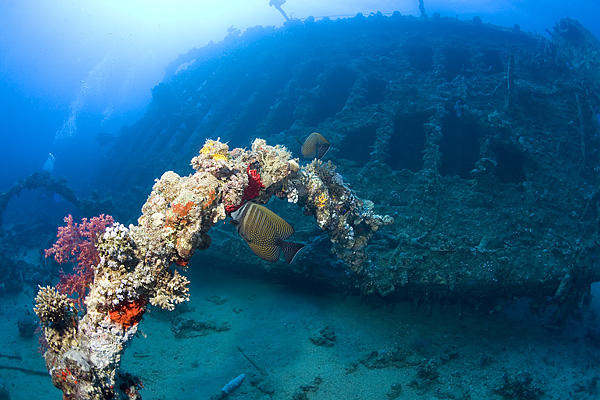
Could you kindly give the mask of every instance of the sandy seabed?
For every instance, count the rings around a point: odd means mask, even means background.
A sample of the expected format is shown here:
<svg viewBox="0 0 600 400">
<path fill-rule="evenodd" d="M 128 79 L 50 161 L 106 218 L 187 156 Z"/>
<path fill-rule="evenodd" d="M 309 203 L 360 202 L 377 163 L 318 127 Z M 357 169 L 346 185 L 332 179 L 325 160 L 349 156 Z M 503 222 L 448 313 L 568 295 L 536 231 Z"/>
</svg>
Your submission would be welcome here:
<svg viewBox="0 0 600 400">
<path fill-rule="evenodd" d="M 206 269 L 193 272 L 190 303 L 172 313 L 152 309 L 147 313 L 123 358 L 122 370 L 140 376 L 145 386 L 141 393 L 145 400 L 217 399 L 224 385 L 242 373 L 246 376 L 242 384 L 228 396 L 232 399 L 351 399 L 502 399 L 511 389 L 515 399 L 596 399 L 600 394 L 597 384 L 600 376 L 600 347 L 586 336 L 598 328 L 596 316 L 600 307 L 595 302 L 562 329 L 549 327 L 545 320 L 531 314 L 522 302 L 506 305 L 499 311 L 491 314 L 463 307 L 433 303 L 431 308 L 421 306 L 415 310 L 412 301 L 377 307 L 362 303 L 359 297 L 317 292 L 308 288 L 268 283 Z M 37 349 L 39 339 L 18 337 L 17 318 L 32 311 L 34 292 L 30 289 L 16 296 L 5 296 L 0 306 L 2 355 L 20 355 L 21 360 L 0 358 L 0 365 L 45 372 L 44 361 Z M 0 377 L 12 400 L 61 399 L 61 393 L 53 387 L 49 376 L 38 376 L 15 370 L 0 369 Z M 187 319 L 209 329 L 179 329 L 177 338 L 173 329 Z"/>
</svg>

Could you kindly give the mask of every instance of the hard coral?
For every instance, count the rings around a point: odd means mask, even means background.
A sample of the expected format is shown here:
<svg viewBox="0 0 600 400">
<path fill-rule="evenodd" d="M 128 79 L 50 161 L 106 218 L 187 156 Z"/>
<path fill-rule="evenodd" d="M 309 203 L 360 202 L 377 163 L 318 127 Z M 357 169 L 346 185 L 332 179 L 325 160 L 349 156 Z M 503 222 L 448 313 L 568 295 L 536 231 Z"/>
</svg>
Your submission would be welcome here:
<svg viewBox="0 0 600 400">
<path fill-rule="evenodd" d="M 69 325 L 70 325 L 76 314 L 76 312 L 73 308 L 66 295 L 61 293 L 57 290 L 49 286 L 44 287 L 40 287 L 35 300 L 36 304 L 34 311 L 39 318 L 42 326 L 50 326 L 56 329 L 62 329 Z"/>
</svg>

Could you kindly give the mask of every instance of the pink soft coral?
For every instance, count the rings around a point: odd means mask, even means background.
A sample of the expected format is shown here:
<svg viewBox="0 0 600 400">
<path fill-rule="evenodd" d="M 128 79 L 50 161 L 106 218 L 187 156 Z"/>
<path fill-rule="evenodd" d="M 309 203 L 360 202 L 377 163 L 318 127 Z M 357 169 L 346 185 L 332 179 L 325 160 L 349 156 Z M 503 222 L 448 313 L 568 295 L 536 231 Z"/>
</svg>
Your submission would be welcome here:
<svg viewBox="0 0 600 400">
<path fill-rule="evenodd" d="M 71 262 L 78 264 L 73 268 L 74 274 L 66 274 L 61 269 L 60 276 L 60 281 L 56 286 L 59 291 L 68 295 L 77 294 L 77 298 L 72 300 L 82 309 L 88 285 L 93 279 L 93 266 L 99 263 L 100 259 L 95 245 L 98 234 L 103 233 L 106 227 L 113 224 L 114 220 L 112 216 L 103 214 L 88 220 L 84 217 L 80 224 L 74 223 L 71 214 L 64 218 L 68 226 L 58 227 L 57 242 L 49 249 L 45 250 L 45 258 L 53 255 L 55 260 L 60 264 Z"/>
</svg>

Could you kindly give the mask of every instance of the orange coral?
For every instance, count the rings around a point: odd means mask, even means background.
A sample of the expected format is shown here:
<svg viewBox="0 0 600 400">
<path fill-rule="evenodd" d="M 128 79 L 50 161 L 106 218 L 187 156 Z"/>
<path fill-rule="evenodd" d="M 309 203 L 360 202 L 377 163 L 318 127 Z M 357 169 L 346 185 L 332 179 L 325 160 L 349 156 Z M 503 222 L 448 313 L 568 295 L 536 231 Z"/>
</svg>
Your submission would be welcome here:
<svg viewBox="0 0 600 400">
<path fill-rule="evenodd" d="M 186 218 L 188 214 L 191 209 L 195 204 L 194 202 L 190 200 L 185 205 L 178 203 L 173 204 L 171 208 L 174 215 L 168 215 L 166 219 L 166 226 L 171 228 L 175 228 L 177 224 L 181 224 L 185 225 L 189 222 Z"/>
<path fill-rule="evenodd" d="M 317 208 L 318 207 L 323 207 L 327 204 L 328 200 L 327 194 L 324 192 L 322 192 L 318 197 L 316 201 Z"/>
<path fill-rule="evenodd" d="M 189 263 L 189 260 L 186 260 L 180 257 L 175 260 L 175 264 L 176 264 L 182 267 L 187 267 Z"/>
<path fill-rule="evenodd" d="M 211 189 L 208 194 L 207 199 L 203 207 L 203 209 L 204 209 L 208 208 L 216 199 L 217 197 L 216 191 L 215 189 Z"/>
<path fill-rule="evenodd" d="M 184 205 L 177 203 L 172 205 L 173 212 L 178 215 L 179 215 L 180 218 L 185 218 L 191 209 L 195 204 L 194 202 L 190 200 Z"/>
<path fill-rule="evenodd" d="M 141 319 L 145 311 L 146 301 L 141 298 L 131 302 L 123 302 L 118 305 L 115 309 L 109 312 L 109 316 L 112 321 L 122 325 L 125 330 L 132 326 L 137 324 Z"/>
</svg>

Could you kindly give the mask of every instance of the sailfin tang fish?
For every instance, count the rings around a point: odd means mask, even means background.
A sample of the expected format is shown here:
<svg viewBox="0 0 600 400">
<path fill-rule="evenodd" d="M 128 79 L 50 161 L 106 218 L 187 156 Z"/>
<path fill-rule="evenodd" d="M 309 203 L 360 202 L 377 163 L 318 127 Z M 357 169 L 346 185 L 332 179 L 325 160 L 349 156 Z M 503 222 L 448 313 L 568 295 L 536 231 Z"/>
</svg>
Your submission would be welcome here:
<svg viewBox="0 0 600 400">
<path fill-rule="evenodd" d="M 285 239 L 289 238 L 294 232 L 293 227 L 275 213 L 263 206 L 251 202 L 246 204 L 239 209 L 231 213 L 232 221 L 241 237 L 246 241 L 253 252 L 261 258 L 267 261 L 276 262 L 282 252 L 287 263 L 291 264 L 298 252 L 304 245 L 292 242 L 286 242 Z"/>
<path fill-rule="evenodd" d="M 326 154 L 330 147 L 330 144 L 328 140 L 324 138 L 321 134 L 314 132 L 309 135 L 306 139 L 302 145 L 301 152 L 304 158 L 315 158 L 320 159 Z"/>
</svg>

